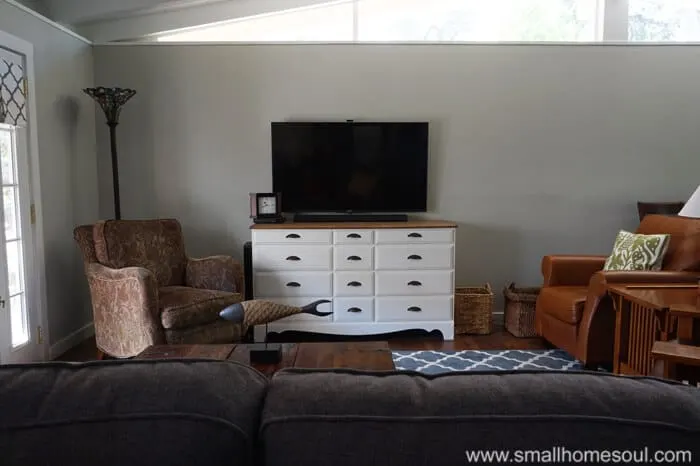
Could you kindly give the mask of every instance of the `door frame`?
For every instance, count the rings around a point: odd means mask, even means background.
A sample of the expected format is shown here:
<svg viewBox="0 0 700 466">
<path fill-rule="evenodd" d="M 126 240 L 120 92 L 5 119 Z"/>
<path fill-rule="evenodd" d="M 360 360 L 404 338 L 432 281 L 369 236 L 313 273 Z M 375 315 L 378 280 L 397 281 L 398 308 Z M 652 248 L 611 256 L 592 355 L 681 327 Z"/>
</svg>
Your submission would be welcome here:
<svg viewBox="0 0 700 466">
<path fill-rule="evenodd" d="M 42 330 L 41 335 L 42 343 L 38 345 L 41 358 L 45 361 L 49 360 L 50 353 L 45 272 L 45 249 L 41 195 L 41 188 L 39 164 L 39 146 L 36 98 L 34 56 L 34 44 L 0 30 L 0 48 L 7 49 L 12 52 L 19 53 L 25 57 L 25 75 L 28 82 L 27 113 L 28 174 L 30 195 L 29 204 L 34 206 L 34 222 L 31 226 L 29 233 L 32 239 L 33 261 L 32 276 L 26 276 L 32 302 L 36 303 L 33 327 L 31 334 L 34 338 L 38 338 L 36 325 L 40 326 Z"/>
</svg>

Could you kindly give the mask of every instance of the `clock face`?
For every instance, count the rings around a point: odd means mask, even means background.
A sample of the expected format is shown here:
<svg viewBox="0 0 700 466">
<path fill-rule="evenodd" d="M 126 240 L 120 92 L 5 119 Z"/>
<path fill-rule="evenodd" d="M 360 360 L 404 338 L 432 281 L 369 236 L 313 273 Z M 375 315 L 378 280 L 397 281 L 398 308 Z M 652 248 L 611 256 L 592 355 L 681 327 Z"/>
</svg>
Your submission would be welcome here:
<svg viewBox="0 0 700 466">
<path fill-rule="evenodd" d="M 277 213 L 277 198 L 273 196 L 271 197 L 262 197 L 258 198 L 258 215 L 273 215 Z"/>
</svg>

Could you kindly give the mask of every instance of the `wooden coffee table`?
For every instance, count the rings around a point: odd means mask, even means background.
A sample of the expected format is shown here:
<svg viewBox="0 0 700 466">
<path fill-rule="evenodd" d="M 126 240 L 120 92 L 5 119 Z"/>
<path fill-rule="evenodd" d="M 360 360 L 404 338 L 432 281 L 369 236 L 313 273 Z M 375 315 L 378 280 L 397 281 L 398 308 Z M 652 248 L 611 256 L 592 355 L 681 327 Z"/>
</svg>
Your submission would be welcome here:
<svg viewBox="0 0 700 466">
<path fill-rule="evenodd" d="M 260 371 L 269 376 L 281 369 L 290 367 L 322 369 L 329 368 L 348 368 L 362 370 L 394 370 L 394 365 L 390 349 L 387 341 L 368 342 L 288 343 L 283 344 L 282 359 L 278 364 L 250 364 L 248 344 L 190 345 L 163 345 L 151 346 L 139 355 L 135 359 L 166 359 L 199 358 L 221 360 L 231 360 L 251 365 Z"/>
</svg>

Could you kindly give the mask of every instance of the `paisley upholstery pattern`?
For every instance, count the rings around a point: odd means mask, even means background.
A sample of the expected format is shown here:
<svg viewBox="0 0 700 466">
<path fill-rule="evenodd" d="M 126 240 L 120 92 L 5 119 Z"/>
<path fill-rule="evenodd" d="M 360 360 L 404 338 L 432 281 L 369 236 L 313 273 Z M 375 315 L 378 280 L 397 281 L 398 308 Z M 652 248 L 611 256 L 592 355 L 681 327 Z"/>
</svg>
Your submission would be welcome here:
<svg viewBox="0 0 700 466">
<path fill-rule="evenodd" d="M 233 292 L 241 292 L 245 289 L 242 282 L 243 276 L 243 272 L 241 264 L 231 257 L 222 255 L 218 255 L 205 258 L 197 259 L 190 258 L 187 263 L 186 272 L 186 285 L 190 287 L 214 290 L 219 290 Z"/>
<path fill-rule="evenodd" d="M 120 268 L 134 266 L 143 267 L 153 272 L 160 286 L 184 285 L 187 260 L 180 223 L 173 219 L 161 220 L 114 220 L 102 221 L 95 224 L 93 232 L 97 259 L 101 263 L 112 268 Z"/>
<path fill-rule="evenodd" d="M 165 330 L 167 344 L 199 344 L 203 343 L 212 344 L 219 344 L 240 341 L 242 337 L 241 325 L 232 322 L 220 320 L 214 323 L 183 329 L 169 329 Z"/>
<path fill-rule="evenodd" d="M 199 259 L 187 258 L 180 223 L 173 219 L 158 220 L 113 220 L 75 227 L 74 237 L 82 253 L 92 301 L 97 347 L 112 357 L 123 358 L 134 357 L 151 345 L 170 343 L 208 344 L 240 341 L 242 331 L 240 325 L 219 319 L 218 312 L 224 307 L 242 300 L 242 296 L 234 291 L 243 290 L 243 275 L 241 265 L 231 257 L 221 256 Z"/>
<path fill-rule="evenodd" d="M 165 329 L 179 329 L 214 322 L 220 319 L 219 312 L 225 307 L 243 301 L 242 295 L 225 291 L 207 290 L 181 286 L 159 288 L 159 303 L 161 323 Z"/>
<path fill-rule="evenodd" d="M 98 262 L 95 249 L 95 245 L 93 239 L 93 225 L 81 225 L 83 226 L 76 227 L 74 231 L 74 238 L 79 246 L 85 267 L 94 262 Z"/>
<path fill-rule="evenodd" d="M 87 276 L 92 298 L 96 343 L 98 348 L 113 357 L 122 358 L 134 356 L 149 346 L 166 342 L 158 317 L 158 290 L 155 278 L 151 272 L 142 268 L 112 269 L 97 263 L 91 263 L 87 268 Z"/>
</svg>

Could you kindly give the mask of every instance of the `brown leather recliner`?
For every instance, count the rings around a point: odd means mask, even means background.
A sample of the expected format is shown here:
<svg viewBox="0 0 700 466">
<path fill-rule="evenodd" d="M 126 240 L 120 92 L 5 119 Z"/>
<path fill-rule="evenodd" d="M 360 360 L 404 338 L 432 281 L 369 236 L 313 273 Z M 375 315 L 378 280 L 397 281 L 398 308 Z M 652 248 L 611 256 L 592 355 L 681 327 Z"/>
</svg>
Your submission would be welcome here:
<svg viewBox="0 0 700 466">
<path fill-rule="evenodd" d="M 613 358 L 615 314 L 611 299 L 607 294 L 607 285 L 611 283 L 661 283 L 698 282 L 700 278 L 700 219 L 649 214 L 645 216 L 635 232 L 643 234 L 656 234 L 665 233 L 671 235 L 669 247 L 665 255 L 661 271 L 602 271 L 607 256 L 575 255 L 554 255 L 544 256 L 542 261 L 543 287 L 538 297 L 536 306 L 535 323 L 538 334 L 557 347 L 563 349 L 588 366 L 593 367 L 602 364 L 610 364 Z"/>
</svg>

